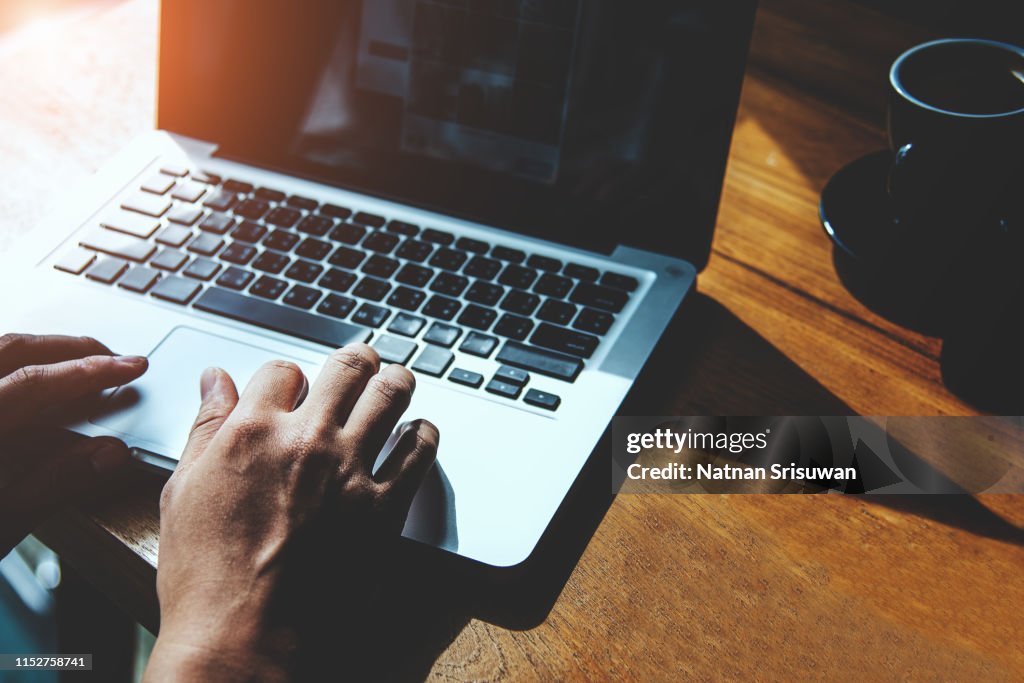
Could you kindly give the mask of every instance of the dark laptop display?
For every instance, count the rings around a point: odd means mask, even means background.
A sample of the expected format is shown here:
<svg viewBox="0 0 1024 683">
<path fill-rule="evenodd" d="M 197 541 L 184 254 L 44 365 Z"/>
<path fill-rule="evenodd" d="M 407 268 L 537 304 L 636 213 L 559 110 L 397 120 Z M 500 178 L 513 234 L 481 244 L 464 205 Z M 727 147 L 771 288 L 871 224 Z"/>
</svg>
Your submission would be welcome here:
<svg viewBox="0 0 1024 683">
<path fill-rule="evenodd" d="M 237 0 L 168 0 L 162 4 L 159 127 L 219 144 L 221 155 L 537 236 L 606 252 L 619 242 L 681 257 L 701 267 L 707 258 L 755 3 L 706 0 L 655 0 L 637 3 L 618 0 L 411 0 L 260 2 Z"/>
</svg>

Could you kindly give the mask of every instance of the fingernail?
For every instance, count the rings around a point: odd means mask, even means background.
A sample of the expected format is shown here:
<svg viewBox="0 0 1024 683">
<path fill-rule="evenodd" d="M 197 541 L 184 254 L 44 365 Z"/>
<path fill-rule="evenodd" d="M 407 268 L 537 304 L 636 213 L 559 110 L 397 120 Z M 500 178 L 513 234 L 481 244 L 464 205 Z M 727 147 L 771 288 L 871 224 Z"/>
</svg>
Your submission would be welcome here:
<svg viewBox="0 0 1024 683">
<path fill-rule="evenodd" d="M 211 367 L 207 367 L 201 375 L 200 382 L 201 397 L 205 399 L 208 394 L 213 390 L 217 383 L 219 375 L 217 368 Z"/>
<path fill-rule="evenodd" d="M 117 362 L 118 362 L 134 367 L 145 365 L 148 361 L 147 357 L 136 355 L 121 355 L 116 357 Z"/>
<path fill-rule="evenodd" d="M 104 443 L 97 448 L 90 456 L 90 461 L 95 471 L 99 474 L 104 474 L 120 467 L 126 459 L 126 449 L 122 446 L 109 443 Z"/>
</svg>

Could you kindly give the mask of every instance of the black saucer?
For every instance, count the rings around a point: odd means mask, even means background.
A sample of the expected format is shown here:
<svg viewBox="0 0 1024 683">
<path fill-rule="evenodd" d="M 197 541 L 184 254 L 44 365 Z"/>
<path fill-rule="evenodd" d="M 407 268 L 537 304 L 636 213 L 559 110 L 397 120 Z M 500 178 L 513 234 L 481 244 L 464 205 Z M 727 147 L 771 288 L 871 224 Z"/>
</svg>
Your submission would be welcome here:
<svg viewBox="0 0 1024 683">
<path fill-rule="evenodd" d="M 819 214 L 824 230 L 835 245 L 849 257 L 863 265 L 878 262 L 883 256 L 889 243 L 897 231 L 898 221 L 893 213 L 886 185 L 893 155 L 887 150 L 880 150 L 850 163 L 835 174 L 829 181 L 822 193 L 819 206 Z"/>
</svg>

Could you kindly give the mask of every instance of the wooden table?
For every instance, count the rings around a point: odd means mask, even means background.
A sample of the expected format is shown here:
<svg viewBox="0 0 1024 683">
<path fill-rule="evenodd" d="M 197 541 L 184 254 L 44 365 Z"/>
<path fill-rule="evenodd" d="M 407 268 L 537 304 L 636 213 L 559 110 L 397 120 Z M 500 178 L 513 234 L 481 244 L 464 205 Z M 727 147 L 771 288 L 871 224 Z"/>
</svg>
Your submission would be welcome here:
<svg viewBox="0 0 1024 683">
<path fill-rule="evenodd" d="M 468 598 L 436 571 L 428 591 L 414 581 L 410 601 L 389 614 L 387 673 L 398 676 L 485 680 L 534 678 L 787 679 L 800 675 L 814 678 L 1010 680 L 1024 675 L 1024 583 L 1018 579 L 1024 562 L 1024 498 L 1007 496 L 880 501 L 838 496 L 607 496 L 607 470 L 602 467 L 590 485 L 585 477 L 534 571 L 505 586 L 484 585 Z M 712 254 L 688 314 L 653 361 L 658 377 L 644 377 L 629 404 L 636 414 L 973 414 L 973 410 L 943 388 L 938 367 L 939 340 L 903 329 L 864 308 L 839 284 L 816 213 L 819 190 L 841 164 L 885 145 L 882 130 L 886 67 L 896 54 L 927 35 L 847 1 L 762 0 Z M 69 14 L 43 31 L 0 38 L 0 148 L 5 165 L 0 246 L 9 245 L 54 202 L 60 189 L 93 169 L 153 120 L 156 6 L 152 0 L 105 2 Z M 147 484 L 125 498 L 90 513 L 67 512 L 40 532 L 64 557 L 145 625 L 156 627 L 153 587 L 158 544 L 155 484 Z"/>
</svg>

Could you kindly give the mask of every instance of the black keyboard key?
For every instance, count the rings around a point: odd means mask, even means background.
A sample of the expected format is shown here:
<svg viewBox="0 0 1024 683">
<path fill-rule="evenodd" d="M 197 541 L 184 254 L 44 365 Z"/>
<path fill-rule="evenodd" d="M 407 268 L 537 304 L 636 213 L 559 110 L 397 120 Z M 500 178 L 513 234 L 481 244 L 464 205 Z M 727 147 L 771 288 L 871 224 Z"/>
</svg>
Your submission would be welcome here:
<svg viewBox="0 0 1024 683">
<path fill-rule="evenodd" d="M 331 231 L 329 236 L 332 240 L 351 245 L 357 244 L 363 237 L 366 233 L 366 228 L 348 223 L 341 223 Z"/>
<path fill-rule="evenodd" d="M 465 290 L 469 283 L 468 278 L 448 272 L 441 272 L 433 281 L 430 286 L 430 290 L 439 293 L 457 297 Z"/>
<path fill-rule="evenodd" d="M 630 292 L 635 291 L 639 285 L 638 281 L 632 277 L 612 272 L 605 272 L 601 279 L 601 284 Z"/>
<path fill-rule="evenodd" d="M 561 270 L 563 266 L 562 262 L 556 259 L 539 255 L 530 255 L 527 261 L 527 265 L 540 270 L 552 272 L 557 272 Z"/>
<path fill-rule="evenodd" d="M 237 200 L 237 196 L 234 192 L 230 192 L 221 190 L 206 199 L 204 203 L 205 206 L 215 211 L 225 211 L 231 208 Z"/>
<path fill-rule="evenodd" d="M 476 281 L 465 294 L 467 300 L 487 306 L 493 306 L 500 300 L 505 291 L 503 287 L 491 283 Z"/>
<path fill-rule="evenodd" d="M 181 247 L 192 235 L 192 231 L 182 226 L 170 225 L 157 235 L 156 240 L 158 243 L 174 247 Z"/>
<path fill-rule="evenodd" d="M 300 238 L 296 233 L 285 230 L 273 230 L 262 242 L 263 246 L 269 249 L 282 252 L 288 252 L 299 242 Z"/>
<path fill-rule="evenodd" d="M 436 377 L 441 377 L 446 371 L 454 359 L 454 354 L 450 351 L 428 343 L 412 365 L 412 370 Z"/>
<path fill-rule="evenodd" d="M 319 204 L 317 201 L 306 197 L 295 195 L 293 195 L 288 197 L 286 202 L 289 206 L 304 210 L 311 211 L 317 208 Z"/>
<path fill-rule="evenodd" d="M 415 337 L 420 331 L 426 323 L 425 319 L 405 313 L 399 313 L 392 321 L 387 331 L 409 337 Z"/>
<path fill-rule="evenodd" d="M 494 377 L 485 388 L 489 393 L 495 394 L 513 400 L 518 397 L 522 389 L 520 386 L 504 382 Z"/>
<path fill-rule="evenodd" d="M 422 303 L 427 295 L 422 291 L 403 286 L 398 286 L 387 300 L 387 304 L 403 309 L 413 311 L 417 309 Z"/>
<path fill-rule="evenodd" d="M 523 399 L 524 403 L 552 411 L 556 410 L 559 406 L 561 400 L 559 396 L 534 389 L 529 389 Z"/>
<path fill-rule="evenodd" d="M 389 363 L 394 363 L 405 365 L 411 357 L 417 348 L 417 344 L 412 341 L 388 335 L 382 335 L 374 342 L 373 346 L 382 361 Z"/>
<path fill-rule="evenodd" d="M 501 318 L 492 331 L 496 334 L 516 340 L 523 340 L 528 336 L 533 327 L 533 323 L 530 319 L 506 312 Z"/>
<path fill-rule="evenodd" d="M 454 368 L 447 378 L 452 382 L 473 388 L 479 388 L 483 381 L 483 375 L 478 373 L 459 368 Z"/>
<path fill-rule="evenodd" d="M 288 288 L 288 284 L 284 281 L 268 276 L 261 276 L 252 286 L 249 291 L 251 294 L 268 299 L 276 299 Z"/>
<path fill-rule="evenodd" d="M 210 280 L 221 269 L 221 265 L 214 261 L 203 258 L 197 258 L 183 271 L 183 275 L 196 279 L 206 281 Z"/>
<path fill-rule="evenodd" d="M 348 208 L 329 203 L 326 203 L 320 206 L 319 212 L 323 215 L 341 219 L 345 219 L 352 215 L 353 212 Z"/>
<path fill-rule="evenodd" d="M 500 260 L 518 264 L 525 260 L 526 254 L 520 250 L 501 246 L 497 246 L 492 249 L 491 254 L 492 257 Z"/>
<path fill-rule="evenodd" d="M 95 261 L 96 257 L 95 253 L 86 249 L 76 248 L 61 257 L 58 261 L 53 264 L 55 269 L 75 275 L 80 274 Z"/>
<path fill-rule="evenodd" d="M 306 238 L 295 250 L 296 255 L 313 260 L 321 260 L 327 256 L 332 250 L 332 245 L 327 242 L 313 238 Z"/>
<path fill-rule="evenodd" d="M 155 287 L 151 291 L 151 295 L 159 299 L 174 303 L 183 305 L 188 303 L 202 288 L 200 284 L 194 281 L 189 281 L 177 276 L 170 275 L 159 280 Z"/>
<path fill-rule="evenodd" d="M 576 306 L 562 301 L 552 300 L 548 299 L 537 313 L 537 317 L 542 320 L 560 325 L 568 325 L 575 315 L 577 310 Z"/>
<path fill-rule="evenodd" d="M 460 249 L 477 254 L 485 254 L 490 249 L 490 245 L 485 242 L 471 238 L 465 237 L 460 237 L 456 242 L 455 246 Z"/>
<path fill-rule="evenodd" d="M 228 191 L 235 193 L 247 194 L 253 191 L 253 185 L 247 182 L 233 179 L 227 179 L 223 184 L 223 188 Z"/>
<path fill-rule="evenodd" d="M 90 268 L 86 273 L 86 277 L 92 280 L 106 284 L 110 284 L 117 280 L 127 269 L 129 265 L 125 260 L 112 257 L 107 257 L 101 259 Z"/>
<path fill-rule="evenodd" d="M 572 327 L 579 330 L 596 334 L 601 335 L 605 334 L 614 322 L 614 316 L 609 313 L 588 308 L 584 308 L 574 322 Z"/>
<path fill-rule="evenodd" d="M 429 265 L 446 270 L 453 271 L 457 271 L 465 263 L 467 256 L 465 252 L 460 251 L 445 247 L 442 247 L 436 251 L 429 261 Z"/>
<path fill-rule="evenodd" d="M 332 268 L 320 279 L 319 286 L 339 292 L 344 292 L 355 283 L 357 276 L 350 272 L 344 271 L 336 268 Z"/>
<path fill-rule="evenodd" d="M 265 226 L 249 221 L 243 221 L 232 233 L 232 239 L 252 244 L 258 242 L 269 231 Z"/>
<path fill-rule="evenodd" d="M 570 301 L 586 306 L 614 312 L 620 312 L 629 299 L 629 295 L 621 290 L 581 281 L 575 288 L 570 296 Z"/>
<path fill-rule="evenodd" d="M 477 333 L 478 332 L 471 332 L 459 348 L 460 351 L 484 358 L 488 358 L 497 346 L 499 340 L 494 337 Z"/>
<path fill-rule="evenodd" d="M 270 203 L 261 199 L 247 199 L 238 204 L 234 210 L 234 214 L 247 219 L 256 220 L 264 216 L 271 207 Z"/>
<path fill-rule="evenodd" d="M 228 246 L 221 254 L 221 260 L 231 263 L 241 265 L 247 264 L 256 255 L 257 251 L 255 247 L 240 242 L 236 242 Z"/>
<path fill-rule="evenodd" d="M 390 277 L 399 267 L 399 263 L 397 260 L 377 254 L 373 254 L 362 267 L 362 272 L 367 274 L 386 279 Z"/>
<path fill-rule="evenodd" d="M 149 262 L 151 266 L 162 270 L 171 271 L 176 271 L 181 268 L 188 259 L 188 256 L 174 249 L 164 248 Z"/>
<path fill-rule="evenodd" d="M 296 229 L 300 232 L 320 237 L 326 235 L 334 225 L 334 221 L 329 218 L 318 215 L 308 215 L 299 222 Z"/>
<path fill-rule="evenodd" d="M 282 301 L 286 304 L 299 308 L 307 310 L 312 308 L 320 298 L 322 292 L 302 285 L 294 285 L 285 295 Z"/>
<path fill-rule="evenodd" d="M 498 282 L 505 285 L 521 289 L 528 289 L 537 277 L 537 272 L 531 268 L 515 265 L 508 265 L 498 278 Z"/>
<path fill-rule="evenodd" d="M 299 259 L 288 268 L 285 272 L 285 276 L 304 283 L 313 283 L 320 275 L 324 269 L 322 265 Z"/>
<path fill-rule="evenodd" d="M 101 228 L 90 233 L 79 242 L 81 246 L 113 256 L 137 262 L 142 262 L 148 259 L 156 250 L 156 246 L 149 242 L 141 240 L 129 235 Z"/>
<path fill-rule="evenodd" d="M 290 263 L 290 259 L 286 255 L 271 251 L 264 251 L 252 264 L 253 268 L 266 272 L 276 274 L 281 272 Z"/>
<path fill-rule="evenodd" d="M 230 267 L 224 271 L 216 281 L 216 284 L 236 290 L 241 290 L 245 288 L 254 277 L 251 272 L 240 268 Z"/>
<path fill-rule="evenodd" d="M 293 227 L 302 216 L 301 212 L 295 209 L 285 207 L 281 206 L 277 206 L 266 215 L 264 222 L 271 225 L 287 228 Z"/>
<path fill-rule="evenodd" d="M 188 226 L 193 225 L 204 213 L 202 208 L 198 207 L 178 204 L 174 206 L 167 215 L 167 218 L 170 222 Z"/>
<path fill-rule="evenodd" d="M 479 306 L 475 304 L 469 304 L 463 311 L 458 319 L 459 323 L 466 326 L 481 330 L 487 330 L 497 317 L 497 313 L 492 309 Z"/>
<path fill-rule="evenodd" d="M 428 301 L 421 312 L 426 315 L 444 320 L 451 320 L 456 314 L 461 306 L 460 302 L 442 295 L 434 295 Z"/>
<path fill-rule="evenodd" d="M 156 195 L 145 192 L 140 192 L 122 201 L 121 208 L 149 216 L 158 218 L 168 211 L 172 205 L 172 200 L 168 197 Z"/>
<path fill-rule="evenodd" d="M 252 324 L 268 329 L 325 345 L 332 348 L 338 348 L 354 342 L 364 342 L 370 338 L 371 332 L 366 328 L 337 321 L 289 307 L 266 302 L 216 287 L 207 289 L 195 304 L 195 308 Z"/>
<path fill-rule="evenodd" d="M 501 262 L 480 256 L 475 256 L 469 262 L 463 270 L 463 274 L 476 278 L 486 280 L 492 280 L 502 268 Z"/>
<path fill-rule="evenodd" d="M 400 240 L 398 236 L 385 232 L 374 232 L 366 238 L 362 244 L 363 248 L 384 254 L 390 253 L 398 244 Z"/>
<path fill-rule="evenodd" d="M 540 297 L 534 294 L 517 290 L 511 290 L 501 302 L 500 309 L 525 316 L 531 315 L 540 302 Z"/>
<path fill-rule="evenodd" d="M 462 332 L 460 328 L 445 324 L 434 322 L 423 337 L 423 340 L 432 344 L 436 344 L 447 348 L 451 347 L 460 336 Z"/>
<path fill-rule="evenodd" d="M 191 175 L 194 180 L 210 185 L 217 185 L 221 182 L 221 178 L 219 175 L 202 171 L 193 171 Z"/>
<path fill-rule="evenodd" d="M 334 294 L 329 294 L 321 303 L 317 308 L 317 312 L 337 318 L 344 318 L 355 306 L 357 302 L 350 298 Z"/>
<path fill-rule="evenodd" d="M 352 293 L 356 296 L 373 301 L 381 301 L 391 288 L 390 283 L 368 276 L 362 279 L 355 288 Z"/>
<path fill-rule="evenodd" d="M 107 228 L 128 234 L 143 239 L 149 238 L 161 225 L 161 220 L 139 214 L 125 211 L 117 211 L 108 215 L 101 220 L 100 224 Z"/>
<path fill-rule="evenodd" d="M 523 386 L 529 381 L 530 377 L 529 373 L 522 369 L 506 365 L 501 365 L 495 374 L 494 377 L 508 383 Z"/>
<path fill-rule="evenodd" d="M 378 215 L 360 211 L 353 216 L 351 220 L 355 223 L 375 228 L 383 227 L 386 221 L 384 217 Z"/>
<path fill-rule="evenodd" d="M 452 244 L 455 236 L 447 232 L 429 228 L 424 230 L 420 238 L 425 241 L 441 245 L 447 246 Z"/>
<path fill-rule="evenodd" d="M 286 196 L 284 192 L 264 187 L 260 187 L 255 190 L 254 195 L 259 198 L 277 202 L 282 201 Z"/>
<path fill-rule="evenodd" d="M 400 270 L 394 278 L 399 282 L 417 287 L 422 287 L 435 275 L 433 270 L 425 267 L 407 263 Z"/>
<path fill-rule="evenodd" d="M 387 225 L 387 230 L 392 232 L 406 236 L 415 236 L 420 231 L 418 226 L 407 222 L 396 220 L 390 220 Z"/>
<path fill-rule="evenodd" d="M 218 235 L 222 235 L 226 233 L 233 227 L 235 223 L 234 219 L 224 213 L 211 212 L 199 225 L 200 230 Z"/>
<path fill-rule="evenodd" d="M 343 246 L 337 249 L 330 257 L 329 264 L 348 269 L 354 269 L 362 262 L 366 253 Z"/>
<path fill-rule="evenodd" d="M 532 290 L 543 295 L 555 298 L 563 298 L 569 293 L 572 288 L 573 283 L 570 279 L 549 273 L 545 273 L 539 279 Z"/>
<path fill-rule="evenodd" d="M 552 350 L 585 358 L 589 358 L 599 343 L 599 338 L 595 336 L 552 325 L 548 323 L 541 323 L 529 340 L 532 344 Z"/>
<path fill-rule="evenodd" d="M 573 263 L 568 263 L 563 270 L 563 273 L 570 277 L 589 282 L 596 281 L 600 274 L 598 270 L 594 268 Z"/>
<path fill-rule="evenodd" d="M 351 320 L 356 323 L 364 325 L 373 328 L 377 328 L 387 319 L 390 314 L 388 309 L 370 304 L 364 303 L 356 311 L 352 316 Z"/>
<path fill-rule="evenodd" d="M 527 346 L 513 341 L 507 341 L 496 357 L 498 362 L 518 367 L 544 375 L 571 382 L 575 380 L 585 364 L 578 358 L 555 352 Z"/>
<path fill-rule="evenodd" d="M 421 241 L 412 239 L 406 239 L 403 243 L 395 255 L 400 258 L 416 262 L 421 262 L 426 259 L 433 249 L 431 245 Z"/>
<path fill-rule="evenodd" d="M 145 266 L 135 266 L 126 275 L 121 278 L 118 285 L 123 288 L 138 293 L 146 293 L 160 277 L 159 272 Z"/>
</svg>

